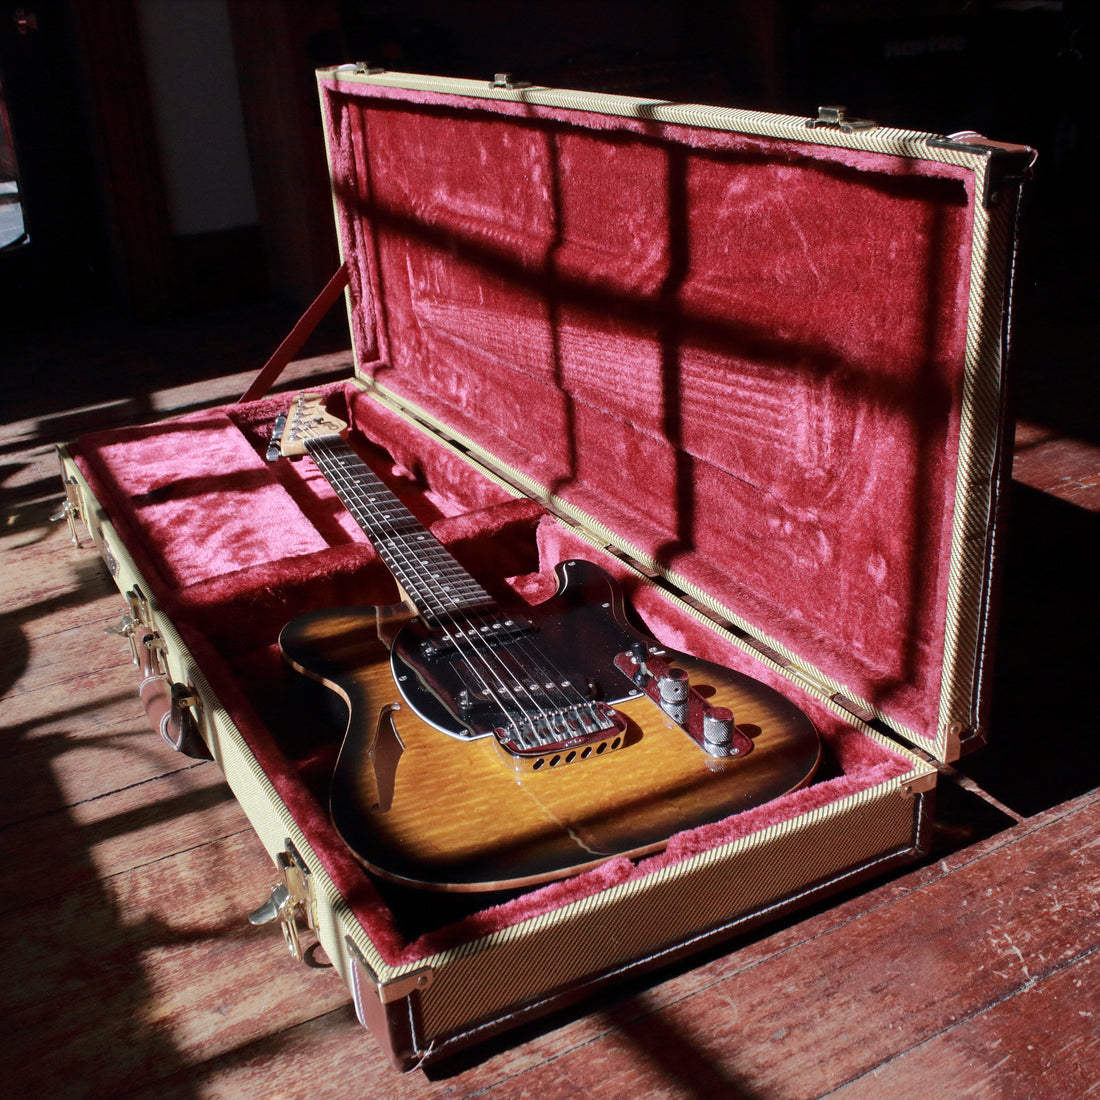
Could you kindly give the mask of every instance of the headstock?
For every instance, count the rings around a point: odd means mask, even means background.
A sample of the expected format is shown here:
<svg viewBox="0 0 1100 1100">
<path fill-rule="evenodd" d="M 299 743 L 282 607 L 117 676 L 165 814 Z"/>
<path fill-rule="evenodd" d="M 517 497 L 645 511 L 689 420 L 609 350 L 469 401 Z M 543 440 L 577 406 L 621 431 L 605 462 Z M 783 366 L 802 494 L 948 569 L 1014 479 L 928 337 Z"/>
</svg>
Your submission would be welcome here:
<svg viewBox="0 0 1100 1100">
<path fill-rule="evenodd" d="M 279 452 L 286 457 L 305 454 L 307 441 L 321 438 L 339 436 L 347 429 L 347 424 L 325 410 L 323 397 L 315 393 L 302 393 L 295 399 L 286 415 L 286 421 L 279 444 Z"/>
</svg>

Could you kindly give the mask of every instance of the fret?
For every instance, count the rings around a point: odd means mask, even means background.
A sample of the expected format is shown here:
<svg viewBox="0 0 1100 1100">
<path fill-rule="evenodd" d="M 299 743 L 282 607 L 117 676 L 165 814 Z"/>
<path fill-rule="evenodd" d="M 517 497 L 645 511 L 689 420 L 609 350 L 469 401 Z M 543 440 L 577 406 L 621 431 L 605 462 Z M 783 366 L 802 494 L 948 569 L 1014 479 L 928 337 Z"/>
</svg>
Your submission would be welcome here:
<svg viewBox="0 0 1100 1100">
<path fill-rule="evenodd" d="M 494 602 L 487 593 L 345 442 L 337 435 L 307 440 L 306 449 L 344 505 L 368 537 L 378 554 L 422 615 L 430 621 L 458 612 L 492 608 Z"/>
</svg>

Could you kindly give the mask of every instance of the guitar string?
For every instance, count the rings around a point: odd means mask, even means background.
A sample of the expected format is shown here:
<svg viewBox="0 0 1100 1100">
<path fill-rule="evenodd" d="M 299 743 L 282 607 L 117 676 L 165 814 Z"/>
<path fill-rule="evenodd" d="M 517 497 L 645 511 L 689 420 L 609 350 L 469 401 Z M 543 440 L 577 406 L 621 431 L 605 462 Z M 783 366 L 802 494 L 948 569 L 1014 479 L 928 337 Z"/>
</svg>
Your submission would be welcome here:
<svg viewBox="0 0 1100 1100">
<path fill-rule="evenodd" d="M 349 471 L 342 462 L 339 467 L 343 489 L 350 495 L 354 494 L 356 505 L 373 512 L 376 527 L 387 527 L 390 540 L 388 551 L 393 569 L 403 575 L 410 562 L 416 566 L 414 574 L 423 589 L 425 585 L 423 550 L 430 549 L 437 559 L 434 565 L 450 573 L 449 583 L 439 586 L 448 590 L 444 600 L 429 591 L 422 592 L 422 597 L 442 603 L 444 612 L 455 619 L 464 618 L 469 627 L 476 629 L 477 625 L 455 601 L 453 589 L 456 575 L 461 585 L 474 589 L 481 604 L 490 603 L 500 613 L 486 592 L 462 568 L 435 538 L 424 531 L 423 526 L 340 439 L 340 447 L 331 457 L 338 462 L 342 458 L 353 465 Z M 526 650 L 526 664 L 517 671 L 490 646 L 489 652 L 501 670 L 491 668 L 483 649 L 473 649 L 488 673 L 515 702 L 514 693 L 508 684 L 514 682 L 528 695 L 530 702 L 550 728 L 550 734 L 541 735 L 530 714 L 526 715 L 537 738 L 544 741 L 566 732 L 563 722 L 570 722 L 567 712 L 578 718 L 583 732 L 591 733 L 578 710 L 587 712 L 588 720 L 600 728 L 606 728 L 606 720 L 595 703 L 574 687 L 567 678 L 560 683 L 561 672 L 548 661 L 544 653 L 521 636 L 504 652 L 512 659 L 518 650 Z M 392 515 L 372 497 L 362 498 L 364 473 L 375 484 L 376 490 L 396 513 Z M 445 622 L 439 624 L 463 659 L 491 695 L 491 690 L 472 665 L 468 654 L 446 629 Z M 410 533 L 408 525 L 416 532 L 418 541 L 427 540 L 427 547 L 417 546 L 417 555 L 410 555 L 407 543 Z M 534 685 L 533 693 L 523 677 L 531 678 L 533 672 L 544 682 Z M 517 729 L 521 743 L 530 748 L 526 735 Z M 405 562 L 392 560 L 399 552 Z M 564 694 L 562 688 L 572 692 L 572 699 Z"/>
<path fill-rule="evenodd" d="M 464 587 L 473 587 L 480 605 L 491 604 L 495 612 L 499 610 L 488 595 L 462 568 L 436 539 L 424 531 L 423 527 L 374 475 L 368 468 L 365 472 L 396 511 L 397 522 L 375 499 L 360 495 L 365 491 L 361 483 L 363 470 L 359 458 L 344 445 L 340 449 L 353 466 L 350 471 L 341 466 L 339 471 L 344 491 L 362 508 L 372 513 L 377 527 L 386 528 L 382 533 L 388 535 L 387 555 L 392 569 L 403 579 L 409 566 L 414 565 L 413 576 L 419 584 L 421 601 L 426 612 L 447 615 L 446 619 L 437 620 L 439 627 L 480 681 L 487 692 L 492 693 L 489 686 L 472 665 L 469 654 L 461 640 L 455 638 L 446 625 L 449 619 L 459 625 L 462 619 L 473 633 L 477 625 L 460 604 L 456 604 L 454 594 L 451 590 L 456 574 Z M 488 653 L 500 667 L 499 671 L 491 667 L 485 650 L 474 645 L 472 652 L 480 659 L 490 677 L 498 682 L 502 691 L 511 696 L 515 694 L 506 681 L 514 681 L 528 696 L 531 704 L 546 719 L 546 711 L 527 685 L 490 646 Z M 423 560 L 425 549 L 436 558 L 434 566 L 450 573 L 451 582 L 434 586 L 446 593 L 443 597 L 432 591 L 433 582 L 440 580 L 439 574 L 424 575 L 425 564 Z M 406 541 L 410 532 L 398 528 L 406 523 L 412 524 L 418 539 L 426 542 L 415 556 L 411 554 Z M 544 680 L 551 676 L 551 670 L 545 667 L 538 670 Z M 544 686 L 535 688 L 553 706 Z M 582 705 L 587 702 L 577 693 Z M 532 650 L 531 655 L 541 657 L 536 651 Z M 561 710 L 560 703 L 552 709 Z M 498 706 L 506 709 L 497 698 Z"/>
<path fill-rule="evenodd" d="M 422 526 L 376 477 L 343 440 L 337 437 L 331 441 L 319 437 L 310 441 L 310 452 L 321 448 L 326 459 L 335 464 L 333 472 L 341 478 L 341 487 L 355 504 L 367 511 L 386 536 L 388 556 L 395 560 L 387 563 L 403 583 L 410 583 L 403 575 L 408 569 L 419 584 L 422 598 L 439 606 L 423 608 L 429 614 L 446 616 L 453 620 L 462 619 L 471 631 L 476 631 L 477 625 L 466 610 L 471 592 L 465 591 L 462 603 L 456 606 L 453 590 L 456 580 L 465 589 L 472 589 L 479 603 L 492 602 L 485 591 L 462 568 L 436 539 L 424 530 Z M 485 692 L 510 719 L 508 708 L 474 665 L 471 654 L 479 660 L 489 678 L 497 683 L 499 690 L 516 702 L 514 683 L 529 700 L 553 737 L 555 729 L 560 735 L 568 711 L 581 720 L 578 709 L 587 712 L 588 718 L 599 727 L 606 728 L 606 720 L 595 704 L 547 661 L 545 655 L 522 636 L 511 648 L 527 650 L 527 676 L 537 672 L 542 681 L 533 692 L 523 676 L 505 662 L 491 645 L 487 649 L 474 645 L 468 651 L 464 642 L 450 631 L 446 618 L 436 618 L 438 627 L 482 686 Z M 419 551 L 428 550 L 437 560 L 432 564 L 450 574 L 449 582 L 436 586 L 439 573 L 425 578 L 423 556 L 412 556 L 406 542 L 412 532 L 399 528 L 412 522 L 418 541 L 427 542 Z M 392 516 L 375 500 L 366 496 L 361 480 L 364 470 L 398 511 Z M 509 721 L 523 747 L 532 747 L 526 734 Z M 540 737 L 537 725 L 524 710 L 536 738 Z M 500 668 L 493 668 L 488 657 L 492 657 Z M 440 588 L 441 596 L 430 590 L 434 587 Z M 354 464 L 349 470 L 342 458 Z"/>
<path fill-rule="evenodd" d="M 376 488 L 397 515 L 389 514 L 374 498 L 361 496 L 366 491 L 362 485 L 363 472 L 358 457 L 344 447 L 339 449 L 353 466 L 350 471 L 342 465 L 331 473 L 340 475 L 340 486 L 356 505 L 372 514 L 375 528 L 384 528 L 378 534 L 386 536 L 385 545 L 376 549 L 390 559 L 387 563 L 403 582 L 412 588 L 405 574 L 411 565 L 423 611 L 436 616 L 443 614 L 447 618 L 436 618 L 437 626 L 480 682 L 485 691 L 509 717 L 507 708 L 474 666 L 470 655 L 471 651 L 484 667 L 487 675 L 499 685 L 499 690 L 517 702 L 509 682 L 515 682 L 544 721 L 550 721 L 544 706 L 524 681 L 490 648 L 489 653 L 500 666 L 499 670 L 492 668 L 485 651 L 475 645 L 470 652 L 450 631 L 448 620 L 459 626 L 462 619 L 473 632 L 477 625 L 457 602 L 450 588 L 457 573 L 464 585 L 474 588 L 482 605 L 492 602 L 487 593 L 469 577 L 448 553 L 379 481 Z M 434 582 L 441 579 L 439 574 L 425 575 L 424 550 L 435 556 L 434 567 L 443 569 L 451 574 L 451 584 L 435 585 L 446 594 L 442 596 L 431 590 Z M 414 557 L 405 543 L 409 532 L 398 528 L 409 523 L 413 524 L 419 541 L 427 542 Z M 521 743 L 531 748 L 523 731 L 517 729 Z M 544 680 L 549 670 L 541 670 Z M 330 455 L 338 461 L 341 454 Z M 373 471 L 366 472 L 374 481 Z M 532 727 L 538 736 L 537 728 L 532 721 Z M 547 694 L 536 687 L 536 693 Z"/>
<path fill-rule="evenodd" d="M 299 401 L 291 432 L 304 436 L 307 449 L 336 490 L 344 490 L 349 508 L 356 517 L 356 506 L 373 515 L 374 525 L 384 537 L 382 546 L 374 547 L 399 581 L 408 588 L 413 588 L 408 575 L 410 571 L 422 590 L 427 586 L 422 572 L 408 569 L 414 560 L 398 537 L 393 517 L 389 515 L 370 498 L 362 496 L 364 475 L 383 491 L 384 499 L 393 499 L 400 513 L 406 509 L 384 486 L 339 435 L 327 431 L 317 435 L 317 426 L 324 423 L 319 419 L 301 424 L 303 413 L 310 412 Z M 508 709 L 475 666 L 459 640 L 454 637 L 445 620 L 437 619 L 440 629 L 485 691 L 507 717 Z M 416 610 L 437 615 L 449 611 L 447 602 L 431 591 L 419 592 L 421 605 Z M 481 662 L 490 678 L 498 682 L 502 690 L 507 691 L 506 684 L 482 656 Z M 409 513 L 406 518 L 432 543 L 439 545 Z M 485 601 L 489 600 L 487 593 L 474 583 L 477 594 Z M 398 549 L 405 562 L 396 560 L 395 553 Z M 531 702 L 541 713 L 542 709 L 532 698 Z M 346 468 L 350 461 L 352 469 Z"/>
</svg>

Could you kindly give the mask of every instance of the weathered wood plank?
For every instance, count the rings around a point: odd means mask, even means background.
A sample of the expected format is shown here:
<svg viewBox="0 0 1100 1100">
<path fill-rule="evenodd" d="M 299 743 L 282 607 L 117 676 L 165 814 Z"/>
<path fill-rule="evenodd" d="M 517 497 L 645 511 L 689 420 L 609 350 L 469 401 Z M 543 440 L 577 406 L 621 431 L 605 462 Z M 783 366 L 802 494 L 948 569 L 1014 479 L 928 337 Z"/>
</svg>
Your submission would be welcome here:
<svg viewBox="0 0 1100 1100">
<path fill-rule="evenodd" d="M 75 593 L 94 600 L 102 591 L 90 582 L 98 578 L 109 582 L 107 571 L 91 548 L 91 541 L 85 537 L 83 550 L 72 545 L 67 522 L 54 523 L 50 518 L 60 507 L 63 496 L 58 478 L 56 496 L 25 508 L 8 523 L 0 545 L 4 566 L 0 579 L 0 590 L 6 614 Z"/>
<path fill-rule="evenodd" d="M 1057 430 L 1020 422 L 1016 429 L 1013 477 L 1018 481 L 1042 492 L 1094 512 L 1100 511 L 1100 445 L 1087 440 L 1066 436 Z"/>
<path fill-rule="evenodd" d="M 599 1077 L 613 1086 L 592 1093 L 613 1096 L 640 1057 L 660 1064 L 683 1086 L 693 1089 L 700 1067 L 718 1067 L 768 1097 L 814 1097 L 830 1091 L 1081 958 L 1100 944 L 1095 891 L 1100 875 L 1100 805 L 1094 799 L 1079 810 L 1031 831 L 1016 843 L 1001 843 L 976 860 L 961 853 L 950 872 L 928 881 L 915 873 L 919 885 L 878 906 L 873 891 L 853 919 L 836 923 L 832 911 L 665 983 L 613 1010 L 598 1041 L 609 1045 Z M 593 1052 L 577 1032 L 592 1027 L 588 1018 L 549 1038 L 562 1069 L 580 1077 Z M 514 1066 L 516 1072 L 530 1077 L 532 1091 L 540 1068 Z M 517 1049 L 493 1060 L 498 1065 L 526 1056 Z M 552 1054 L 543 1043 L 541 1059 Z"/>
<path fill-rule="evenodd" d="M 97 623 L 71 628 L 47 640 L 30 643 L 31 657 L 6 701 L 4 717 L 5 722 L 20 723 L 40 718 L 51 713 L 41 702 L 41 692 L 53 692 L 55 703 L 62 701 L 89 706 L 102 697 L 116 694 L 106 688 L 106 684 L 121 685 L 122 681 L 113 679 L 113 673 L 129 670 L 129 690 L 138 692 L 128 644 L 122 639 L 104 634 L 101 623 L 110 621 L 111 616 Z"/>
<path fill-rule="evenodd" d="M 951 1081 L 952 1096 L 990 1100 L 1030 1100 L 1037 1097 L 1086 1097 L 1100 1095 L 1100 1080 L 1095 1069 L 1100 1061 L 1100 951 L 1096 950 L 972 1017 L 954 1024 L 937 1035 L 830 1094 L 833 1100 L 873 1100 L 885 1096 L 927 1095 L 932 1067 L 937 1067 L 943 1081 Z"/>
<path fill-rule="evenodd" d="M 153 385 L 148 392 L 106 400 L 99 398 L 63 411 L 16 420 L 0 425 L 0 453 L 17 452 L 21 460 L 49 460 L 53 445 L 70 441 L 83 433 L 118 425 L 157 421 L 204 408 L 210 408 L 237 400 L 263 365 L 263 359 L 258 359 L 253 368 L 210 376 L 208 371 L 190 373 L 194 380 L 170 386 L 156 386 L 154 378 L 146 380 Z M 341 351 L 302 359 L 289 364 L 271 392 L 288 392 L 352 376 L 353 362 L 350 351 Z"/>
<path fill-rule="evenodd" d="M 32 639 L 45 638 L 63 631 L 79 628 L 102 631 L 103 626 L 118 619 L 125 606 L 123 599 L 98 559 L 84 557 L 60 564 L 50 560 L 32 559 L 24 563 L 5 555 L 5 568 L 31 573 L 31 580 L 25 585 L 5 585 L 6 616 L 11 627 L 18 626 L 25 638 Z"/>
<path fill-rule="evenodd" d="M 134 695 L 127 694 L 111 706 L 98 707 L 88 713 L 78 709 L 75 718 L 66 709 L 32 727 L 2 727 L 2 736 L 20 738 L 28 730 L 29 735 L 5 755 L 0 781 L 0 828 L 99 798 L 104 795 L 190 768 L 195 762 L 172 751 L 149 726 L 142 714 L 135 714 Z M 104 716 L 114 712 L 121 716 L 111 720 Z"/>
<path fill-rule="evenodd" d="M 61 633 L 69 644 L 59 646 L 37 639 L 28 645 L 27 667 L 17 670 L 17 682 L 3 699 L 0 731 L 4 745 L 4 767 L 0 772 L 0 827 L 88 801 L 190 767 L 193 762 L 169 749 L 149 726 L 137 694 L 138 679 L 123 639 L 104 636 L 99 624 L 93 623 Z M 78 644 L 84 636 L 96 644 L 85 647 Z"/>
<path fill-rule="evenodd" d="M 69 891 L 73 888 L 147 866 L 164 858 L 252 828 L 215 765 L 205 761 L 25 820 L 0 832 L 10 856 L 0 866 L 0 914 Z"/>
<path fill-rule="evenodd" d="M 4 607 L 3 628 L 0 632 L 0 650 L 8 661 L 37 642 L 47 642 L 40 654 L 54 664 L 68 646 L 81 651 L 89 644 L 104 646 L 103 628 L 119 618 L 126 605 L 98 556 L 88 550 L 79 550 L 71 545 L 66 530 L 51 528 L 40 543 L 3 552 L 4 567 L 0 574 L 0 598 Z M 127 644 L 115 638 L 115 647 L 120 652 L 128 652 Z"/>
<path fill-rule="evenodd" d="M 126 1095 L 129 1100 L 253 1100 L 257 1097 L 291 1097 L 303 1094 L 314 1100 L 345 1100 L 349 1097 L 423 1098 L 464 1095 L 461 1085 L 432 1083 L 421 1074 L 397 1075 L 355 1018 L 350 1004 L 293 1027 L 271 1030 L 268 1034 L 209 1060 L 185 1068 Z"/>
<path fill-rule="evenodd" d="M 0 918 L 7 942 L 19 944 L 0 995 L 8 1052 L 4 1086 L 14 1095 L 64 1097 L 111 1097 L 250 1044 L 269 1034 L 324 1014 L 348 1002 L 348 992 L 333 971 L 307 969 L 289 957 L 277 932 L 250 927 L 244 919 L 241 896 L 263 901 L 275 871 L 257 839 L 249 831 L 78 888 Z"/>
<path fill-rule="evenodd" d="M 84 538 L 84 551 L 73 545 L 68 524 L 61 520 L 54 522 L 51 517 L 60 510 L 64 497 L 59 477 L 49 481 L 51 492 L 49 498 L 34 502 L 21 509 L 19 517 L 21 524 L 14 522 L 8 524 L 0 543 L 5 563 L 10 566 L 26 566 L 37 571 L 55 569 L 62 572 L 67 565 L 71 569 L 89 554 L 90 540 Z M 25 581 L 26 578 L 16 577 L 14 568 L 2 583 L 5 590 L 11 585 Z M 48 590 L 43 584 L 43 593 Z"/>
</svg>

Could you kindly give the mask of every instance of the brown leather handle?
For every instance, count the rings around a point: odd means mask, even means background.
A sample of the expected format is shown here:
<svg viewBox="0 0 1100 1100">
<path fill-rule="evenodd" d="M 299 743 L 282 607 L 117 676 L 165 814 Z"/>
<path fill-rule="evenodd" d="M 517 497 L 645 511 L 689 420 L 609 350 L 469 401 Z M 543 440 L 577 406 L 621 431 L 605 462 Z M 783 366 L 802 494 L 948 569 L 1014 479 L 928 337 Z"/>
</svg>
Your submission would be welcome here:
<svg viewBox="0 0 1100 1100">
<path fill-rule="evenodd" d="M 187 756 L 197 759 L 211 759 L 211 754 L 200 733 L 194 715 L 182 701 L 191 696 L 191 692 L 184 686 L 171 681 L 167 675 L 157 670 L 155 658 L 149 643 L 156 636 L 146 633 L 138 647 L 139 663 L 143 678 L 138 689 L 148 721 L 170 747 Z"/>
</svg>

